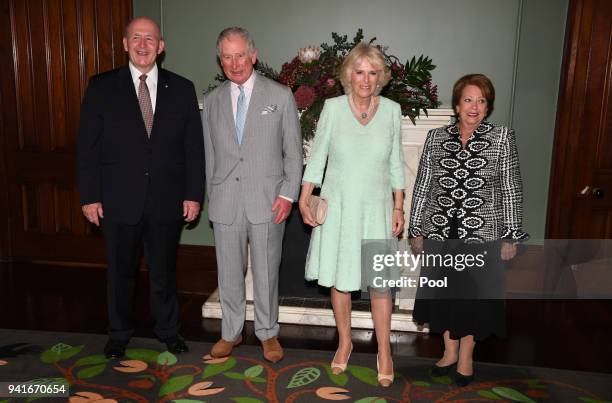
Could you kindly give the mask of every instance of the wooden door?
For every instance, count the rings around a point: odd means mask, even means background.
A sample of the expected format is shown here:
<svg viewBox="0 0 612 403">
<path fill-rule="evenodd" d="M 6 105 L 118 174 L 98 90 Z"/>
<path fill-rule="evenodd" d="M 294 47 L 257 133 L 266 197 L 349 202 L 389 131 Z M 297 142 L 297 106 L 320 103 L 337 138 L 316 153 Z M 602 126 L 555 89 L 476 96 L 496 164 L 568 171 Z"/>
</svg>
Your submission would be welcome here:
<svg viewBox="0 0 612 403">
<path fill-rule="evenodd" d="M 570 4 L 566 34 L 562 79 L 557 118 L 547 221 L 547 238 L 569 238 L 612 239 L 612 0 L 573 0 Z"/>
<path fill-rule="evenodd" d="M 20 259 L 101 263 L 104 259 L 103 241 L 99 232 L 87 224 L 81 213 L 76 178 L 76 143 L 81 99 L 90 76 L 123 65 L 127 60 L 122 47 L 123 28 L 132 14 L 131 0 L 0 0 L 0 96 L 2 111 L 0 118 L 0 150 L 3 161 L 0 165 L 4 195 L 0 196 L 2 225 L 0 249 L 1 256 Z"/>
</svg>

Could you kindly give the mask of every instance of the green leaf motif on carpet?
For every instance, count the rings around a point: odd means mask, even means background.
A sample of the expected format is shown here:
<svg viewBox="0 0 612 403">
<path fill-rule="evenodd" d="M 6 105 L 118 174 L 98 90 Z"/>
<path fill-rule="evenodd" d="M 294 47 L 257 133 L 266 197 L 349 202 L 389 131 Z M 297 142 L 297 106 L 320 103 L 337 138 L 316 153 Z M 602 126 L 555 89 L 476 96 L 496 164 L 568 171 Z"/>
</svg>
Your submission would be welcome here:
<svg viewBox="0 0 612 403">
<path fill-rule="evenodd" d="M 412 382 L 412 385 L 420 387 L 429 387 L 433 386 L 429 383 L 424 381 L 416 381 Z"/>
<path fill-rule="evenodd" d="M 239 380 L 243 380 L 247 378 L 243 375 L 244 374 L 233 372 L 228 372 L 224 373 L 225 376 L 231 379 Z"/>
<path fill-rule="evenodd" d="M 156 360 L 158 364 L 163 365 L 171 366 L 177 363 L 178 361 L 177 357 L 173 354 L 167 351 L 164 352 L 159 354 Z"/>
<path fill-rule="evenodd" d="M 254 398 L 246 397 L 235 397 L 230 399 L 234 401 L 237 403 L 264 403 L 262 400 Z"/>
<path fill-rule="evenodd" d="M 499 396 L 493 392 L 488 390 L 481 390 L 476 393 L 481 397 L 493 400 L 501 400 L 501 397 Z"/>
<path fill-rule="evenodd" d="M 354 402 L 357 403 L 387 403 L 387 400 L 383 398 L 379 397 L 365 397 Z"/>
<path fill-rule="evenodd" d="M 81 370 L 76 373 L 77 378 L 82 379 L 88 379 L 98 375 L 102 373 L 106 367 L 106 364 L 100 364 L 98 365 L 92 366 Z"/>
<path fill-rule="evenodd" d="M 84 345 L 73 347 L 69 345 L 62 343 L 57 343 L 52 347 L 41 354 L 40 358 L 42 362 L 49 364 L 58 362 L 61 360 L 69 358 L 79 353 L 83 349 Z"/>
<path fill-rule="evenodd" d="M 536 403 L 536 402 L 515 389 L 504 387 L 495 387 L 491 390 L 498 395 L 507 399 L 518 402 L 529 403 Z"/>
<path fill-rule="evenodd" d="M 244 371 L 244 376 L 247 378 L 254 378 L 259 376 L 263 371 L 263 366 L 259 365 L 256 365 L 249 368 Z"/>
<path fill-rule="evenodd" d="M 153 350 L 147 349 L 127 349 L 125 355 L 129 358 L 135 360 L 139 360 L 147 362 L 153 362 L 153 363 L 157 362 L 157 357 L 159 356 L 159 352 Z"/>
<path fill-rule="evenodd" d="M 449 385 L 453 383 L 453 381 L 450 377 L 445 375 L 445 376 L 436 377 L 432 376 L 431 375 L 432 380 L 436 383 L 445 385 Z"/>
<path fill-rule="evenodd" d="M 188 386 L 193 383 L 193 379 L 194 379 L 193 375 L 183 375 L 179 376 L 176 376 L 169 379 L 166 383 L 162 385 L 159 392 L 159 396 L 163 396 L 180 391 Z"/>
<path fill-rule="evenodd" d="M 236 360 L 234 357 L 230 357 L 227 361 L 217 364 L 210 364 L 206 366 L 203 372 L 202 379 L 208 378 L 226 371 L 232 368 L 236 365 Z"/>
<path fill-rule="evenodd" d="M 319 369 L 315 367 L 306 367 L 308 368 L 303 368 L 294 374 L 287 386 L 288 389 L 304 386 L 309 384 L 313 382 L 319 378 L 321 373 Z"/>
<path fill-rule="evenodd" d="M 172 402 L 177 403 L 201 403 L 203 402 L 199 400 L 187 399 L 174 399 L 176 400 L 172 400 Z"/>
<path fill-rule="evenodd" d="M 365 383 L 373 386 L 377 386 L 378 384 L 377 376 L 377 372 L 372 369 L 368 367 L 354 365 L 350 365 L 346 368 L 348 372 L 361 381 Z"/>
<path fill-rule="evenodd" d="M 267 382 L 266 378 L 260 377 L 253 377 L 255 378 L 250 378 L 248 379 L 252 382 L 261 383 L 265 383 Z"/>
<path fill-rule="evenodd" d="M 606 401 L 595 399 L 588 397 L 581 397 L 577 399 L 579 400 L 586 403 L 610 403 L 610 401 Z"/>
<path fill-rule="evenodd" d="M 88 365 L 92 365 L 106 363 L 110 360 L 105 357 L 106 356 L 99 354 L 101 355 L 92 355 L 80 358 L 74 365 L 75 367 Z"/>
<path fill-rule="evenodd" d="M 343 372 L 337 375 L 333 374 L 333 373 L 329 364 L 325 364 L 324 367 L 329 379 L 335 384 L 342 387 L 346 385 L 348 382 L 348 377 L 345 372 Z"/>
</svg>

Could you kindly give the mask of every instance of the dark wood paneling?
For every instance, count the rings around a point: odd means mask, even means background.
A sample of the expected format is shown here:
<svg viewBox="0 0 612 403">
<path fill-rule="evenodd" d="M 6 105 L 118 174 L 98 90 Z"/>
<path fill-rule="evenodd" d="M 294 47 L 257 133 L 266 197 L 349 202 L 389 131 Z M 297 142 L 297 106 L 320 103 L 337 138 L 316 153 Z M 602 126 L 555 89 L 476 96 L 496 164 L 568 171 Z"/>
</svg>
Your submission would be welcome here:
<svg viewBox="0 0 612 403">
<path fill-rule="evenodd" d="M 3 30 L 0 35 L 1 67 L 0 85 L 2 104 L 2 177 L 7 217 L 2 229 L 4 236 L 2 243 L 2 255 L 37 260 L 51 260 L 96 263 L 104 262 L 104 251 L 99 230 L 90 228 L 81 214 L 76 183 L 76 149 L 80 102 L 90 76 L 126 64 L 127 58 L 120 45 L 123 28 L 131 16 L 131 0 L 0 0 Z"/>
<path fill-rule="evenodd" d="M 612 116 L 610 102 L 612 87 L 612 3 L 608 0 L 572 0 L 569 7 L 561 82 L 553 154 L 549 195 L 546 233 L 548 238 L 611 238 L 612 234 L 607 228 L 606 222 L 608 215 L 612 213 L 612 168 L 611 164 L 612 152 Z M 602 188 L 603 193 L 595 191 Z"/>
</svg>

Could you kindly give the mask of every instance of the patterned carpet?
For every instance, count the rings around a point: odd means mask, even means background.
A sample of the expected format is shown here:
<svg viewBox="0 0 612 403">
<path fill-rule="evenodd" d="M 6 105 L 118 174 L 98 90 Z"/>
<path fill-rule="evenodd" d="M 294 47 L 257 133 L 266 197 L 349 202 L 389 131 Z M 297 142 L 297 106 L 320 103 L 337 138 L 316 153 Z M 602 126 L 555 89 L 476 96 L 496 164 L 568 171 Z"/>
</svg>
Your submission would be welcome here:
<svg viewBox="0 0 612 403">
<path fill-rule="evenodd" d="M 609 401 L 612 397 L 612 375 L 476 363 L 476 381 L 465 388 L 457 388 L 450 377 L 431 377 L 428 370 L 434 360 L 395 356 L 395 383 L 387 390 L 376 385 L 376 355 L 353 353 L 346 373 L 336 376 L 331 373 L 329 366 L 330 352 L 303 350 L 286 350 L 285 359 L 276 365 L 265 362 L 258 347 L 240 346 L 231 358 L 211 359 L 207 355 L 211 344 L 190 342 L 191 353 L 175 356 L 165 351 L 164 345 L 155 340 L 135 338 L 130 343 L 125 361 L 109 361 L 101 354 L 107 336 L 84 334 L 0 330 L 0 382 L 27 382 L 31 390 L 51 391 L 54 386 L 59 393 L 63 384 L 66 395 L 62 397 L 7 397 L 7 384 L 2 384 L 0 402 L 27 401 L 64 401 L 79 402 L 232 402 L 245 403 L 268 402 L 305 402 L 340 400 L 363 403 L 380 402 L 580 402 L 590 403 Z"/>
</svg>

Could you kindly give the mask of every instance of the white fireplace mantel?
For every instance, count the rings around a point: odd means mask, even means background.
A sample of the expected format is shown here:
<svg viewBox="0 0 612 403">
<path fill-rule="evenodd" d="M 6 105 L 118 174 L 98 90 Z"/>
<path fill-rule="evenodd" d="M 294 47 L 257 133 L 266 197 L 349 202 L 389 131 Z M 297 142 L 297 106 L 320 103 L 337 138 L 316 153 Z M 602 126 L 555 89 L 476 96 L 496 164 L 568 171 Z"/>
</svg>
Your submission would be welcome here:
<svg viewBox="0 0 612 403">
<path fill-rule="evenodd" d="M 404 168 L 406 184 L 404 210 L 406 214 L 406 226 L 409 221 L 409 215 L 413 189 L 416 178 L 419 162 L 427 132 L 432 129 L 449 124 L 452 114 L 452 109 L 435 109 L 428 111 L 428 116 L 422 116 L 416 119 L 416 126 L 407 118 L 402 118 L 402 148 L 404 159 Z M 279 322 L 296 324 L 330 326 L 335 326 L 333 311 L 329 309 L 288 306 L 281 305 L 279 309 Z M 405 331 L 424 331 L 412 321 L 412 311 L 416 289 L 404 289 L 396 295 L 395 305 L 399 308 L 399 312 L 393 313 L 391 326 L 392 330 Z M 202 308 L 203 318 L 221 318 L 221 309 L 219 299 L 218 290 L 216 290 L 205 303 Z M 249 263 L 245 279 L 247 302 L 246 320 L 253 320 L 254 316 L 253 303 L 252 305 L 253 291 L 252 276 Z M 352 327 L 373 329 L 370 312 L 352 310 Z M 415 271 L 403 275 L 418 277 L 419 273 Z"/>
</svg>

